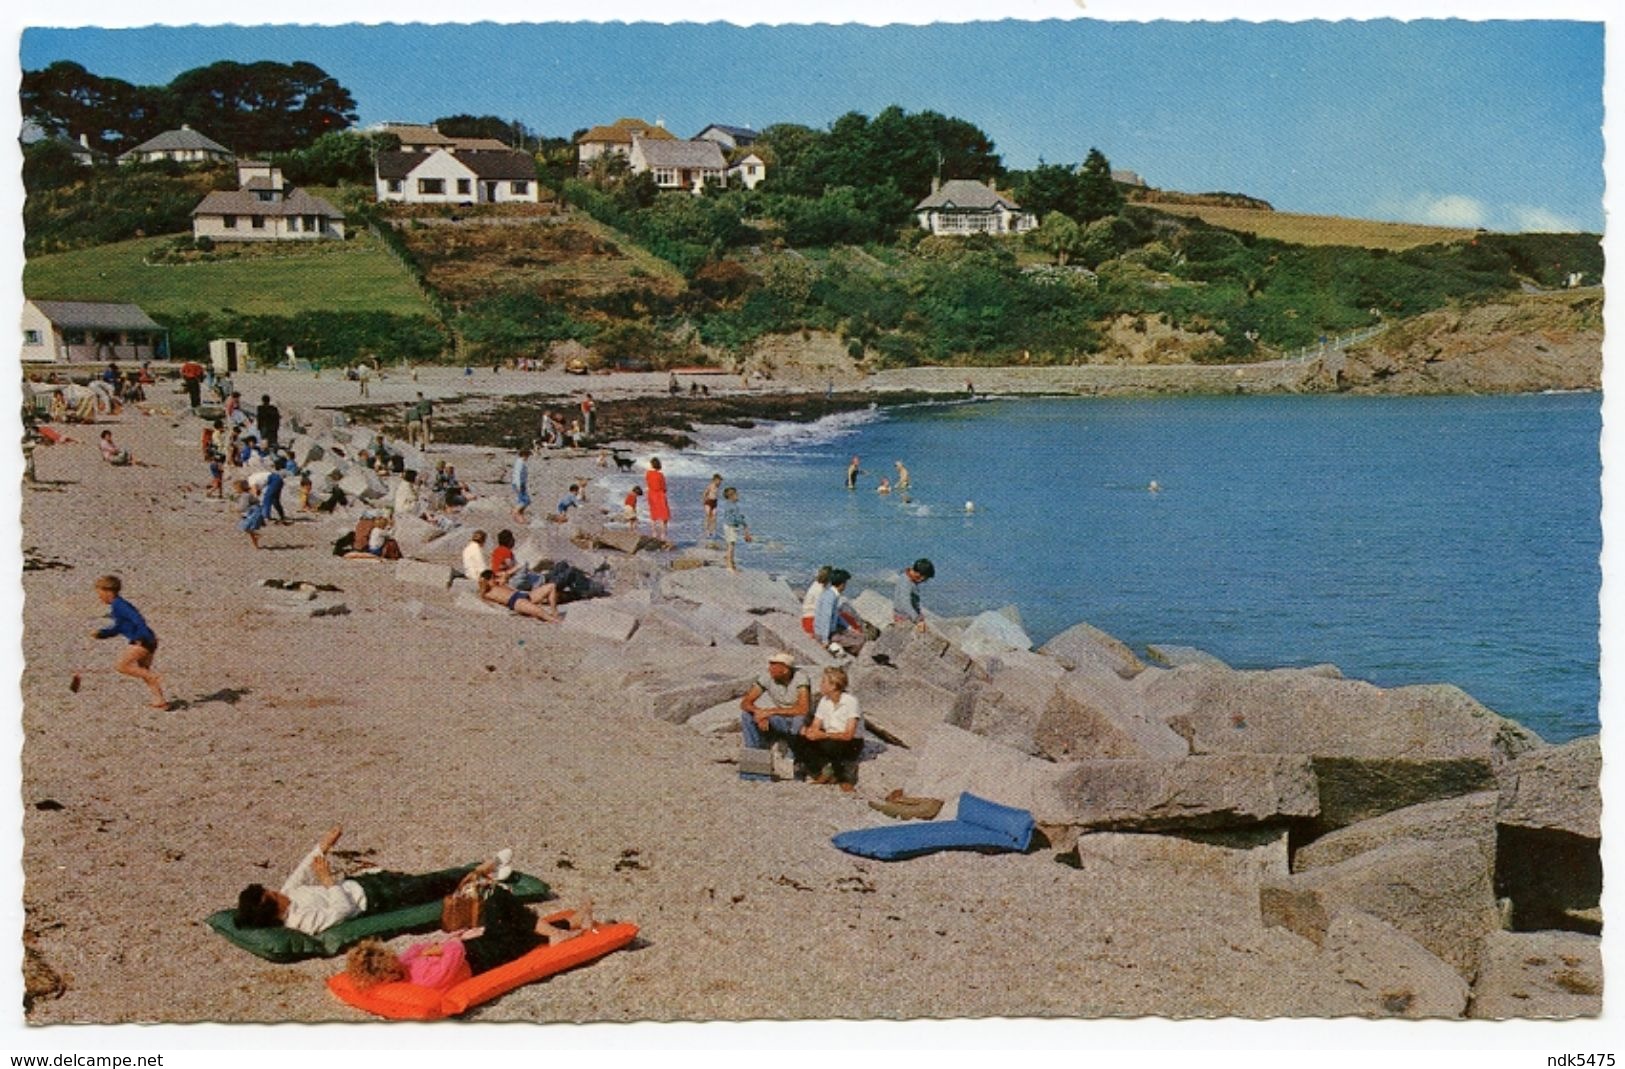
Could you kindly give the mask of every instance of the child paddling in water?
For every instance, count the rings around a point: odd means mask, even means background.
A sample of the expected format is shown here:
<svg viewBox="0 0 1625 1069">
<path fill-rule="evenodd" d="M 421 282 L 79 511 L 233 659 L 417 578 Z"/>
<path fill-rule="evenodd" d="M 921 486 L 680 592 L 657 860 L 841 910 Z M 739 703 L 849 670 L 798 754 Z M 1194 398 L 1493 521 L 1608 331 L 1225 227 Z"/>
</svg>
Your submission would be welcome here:
<svg viewBox="0 0 1625 1069">
<path fill-rule="evenodd" d="M 151 708 L 168 710 L 169 704 L 163 693 L 160 676 L 151 669 L 159 640 L 136 608 L 121 597 L 121 581 L 117 576 L 107 575 L 96 579 L 95 588 L 102 603 L 110 608 L 110 625 L 92 633 L 94 637 L 100 639 L 122 636 L 128 640 L 129 645 L 116 663 L 116 671 L 147 683 L 154 698 Z"/>
</svg>

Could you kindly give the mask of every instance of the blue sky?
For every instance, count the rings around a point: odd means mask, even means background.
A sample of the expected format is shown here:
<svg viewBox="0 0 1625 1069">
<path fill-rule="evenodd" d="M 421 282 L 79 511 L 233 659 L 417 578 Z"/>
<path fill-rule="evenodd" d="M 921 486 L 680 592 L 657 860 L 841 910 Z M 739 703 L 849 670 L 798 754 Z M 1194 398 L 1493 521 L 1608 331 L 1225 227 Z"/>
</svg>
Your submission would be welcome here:
<svg viewBox="0 0 1625 1069">
<path fill-rule="evenodd" d="M 352 89 L 364 124 L 386 119 L 424 121 L 455 112 L 496 113 L 555 136 L 626 114 L 662 120 L 677 134 L 690 137 L 710 121 L 757 126 L 788 120 L 821 127 L 848 110 L 872 114 L 889 104 L 940 111 L 975 122 L 993 138 L 1008 167 L 1080 160 L 1091 145 L 1164 189 L 1247 192 L 1284 210 L 1510 229 L 1602 229 L 1603 30 L 1601 23 L 1516 21 L 1127 23 L 1080 20 L 885 27 L 589 24 L 26 29 L 21 41 L 24 70 L 69 58 L 99 74 L 159 84 L 185 69 L 221 59 L 310 59 Z"/>
</svg>

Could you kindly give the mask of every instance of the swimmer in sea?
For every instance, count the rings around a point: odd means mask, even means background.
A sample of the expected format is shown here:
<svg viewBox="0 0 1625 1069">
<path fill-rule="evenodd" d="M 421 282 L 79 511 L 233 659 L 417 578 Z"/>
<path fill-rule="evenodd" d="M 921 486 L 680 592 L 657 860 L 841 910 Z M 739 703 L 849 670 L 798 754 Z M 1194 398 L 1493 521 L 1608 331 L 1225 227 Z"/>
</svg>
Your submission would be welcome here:
<svg viewBox="0 0 1625 1069">
<path fill-rule="evenodd" d="M 888 495 L 891 493 L 891 486 L 888 480 L 883 475 L 878 484 L 876 490 L 877 494 Z"/>
<path fill-rule="evenodd" d="M 1149 483 L 1148 490 L 1149 492 L 1154 494 L 1160 492 L 1161 488 L 1159 482 L 1154 479 Z"/>
<path fill-rule="evenodd" d="M 910 473 L 901 460 L 896 460 L 895 465 L 897 473 L 897 478 L 895 484 L 896 489 L 906 494 L 911 486 Z"/>
<path fill-rule="evenodd" d="M 853 455 L 848 467 L 846 477 L 846 485 L 847 489 L 852 490 L 856 487 L 858 475 L 861 474 L 860 459 L 859 455 Z"/>
</svg>

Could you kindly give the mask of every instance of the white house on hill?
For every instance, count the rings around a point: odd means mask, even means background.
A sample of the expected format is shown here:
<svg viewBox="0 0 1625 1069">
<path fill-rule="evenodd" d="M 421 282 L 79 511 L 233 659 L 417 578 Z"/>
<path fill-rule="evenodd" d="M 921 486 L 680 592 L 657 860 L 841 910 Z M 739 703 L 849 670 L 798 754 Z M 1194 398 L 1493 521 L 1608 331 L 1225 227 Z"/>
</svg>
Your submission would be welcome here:
<svg viewBox="0 0 1625 1069">
<path fill-rule="evenodd" d="M 1030 213 L 1024 212 L 1009 194 L 998 191 L 992 179 L 986 184 L 972 180 L 955 179 L 940 183 L 934 178 L 932 193 L 915 206 L 918 225 L 936 235 L 1006 234 L 1023 232 L 1037 227 L 1037 219 Z"/>
<path fill-rule="evenodd" d="M 641 119 L 624 117 L 611 124 L 592 127 L 577 140 L 579 173 L 586 174 L 591 170 L 593 162 L 601 158 L 616 156 L 629 159 L 632 150 L 634 136 L 649 141 L 664 140 L 671 141 L 677 139 L 660 124 L 650 124 Z"/>
<path fill-rule="evenodd" d="M 260 161 L 240 160 L 237 165 L 239 190 L 210 192 L 192 212 L 194 237 L 207 237 L 216 241 L 302 241 L 345 238 L 344 215 L 325 200 L 285 184 L 280 169 Z"/>
<path fill-rule="evenodd" d="M 121 154 L 117 159 L 122 163 L 167 160 L 185 163 L 224 162 L 234 158 L 232 151 L 184 124 L 177 130 L 166 131 Z"/>
<path fill-rule="evenodd" d="M 398 151 L 378 152 L 376 163 L 376 195 L 378 201 L 439 204 L 538 203 L 539 193 L 535 162 L 529 154 L 515 151 L 452 151 L 437 149 L 425 153 Z"/>
<path fill-rule="evenodd" d="M 25 300 L 23 308 L 21 359 L 26 362 L 93 362 L 120 360 L 141 361 L 155 358 L 164 329 L 136 305 L 71 301 Z"/>
<path fill-rule="evenodd" d="M 629 160 L 632 173 L 652 172 L 657 186 L 663 189 L 684 189 L 697 193 L 704 190 L 706 183 L 725 184 L 728 167 L 719 145 L 712 141 L 651 140 L 634 135 Z"/>
</svg>

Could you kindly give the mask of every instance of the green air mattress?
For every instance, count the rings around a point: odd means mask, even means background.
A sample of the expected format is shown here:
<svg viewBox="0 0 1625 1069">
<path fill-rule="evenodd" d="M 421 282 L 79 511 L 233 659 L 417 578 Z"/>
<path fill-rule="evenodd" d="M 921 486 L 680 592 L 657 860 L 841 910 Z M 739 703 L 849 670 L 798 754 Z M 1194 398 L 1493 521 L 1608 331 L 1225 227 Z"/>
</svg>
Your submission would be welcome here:
<svg viewBox="0 0 1625 1069">
<path fill-rule="evenodd" d="M 281 926 L 268 928 L 239 928 L 233 921 L 234 910 L 226 909 L 210 915 L 206 922 L 223 937 L 245 950 L 269 961 L 285 963 L 317 957 L 333 957 L 360 940 L 371 937 L 388 939 L 401 934 L 438 928 L 441 915 L 441 903 L 436 901 L 398 910 L 358 916 L 334 926 L 315 936 Z M 544 900 L 550 894 L 548 885 L 535 877 L 524 873 L 515 873 L 505 885 L 522 903 Z"/>
</svg>

